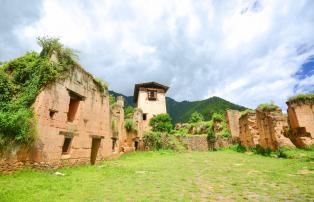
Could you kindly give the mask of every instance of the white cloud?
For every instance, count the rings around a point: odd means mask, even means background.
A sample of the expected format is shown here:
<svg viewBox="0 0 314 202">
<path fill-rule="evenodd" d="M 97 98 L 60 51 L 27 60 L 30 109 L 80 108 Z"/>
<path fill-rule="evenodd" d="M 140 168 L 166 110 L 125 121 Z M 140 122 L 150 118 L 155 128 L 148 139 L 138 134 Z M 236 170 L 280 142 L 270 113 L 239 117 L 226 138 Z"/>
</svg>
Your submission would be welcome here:
<svg viewBox="0 0 314 202">
<path fill-rule="evenodd" d="M 154 80 L 170 86 L 169 96 L 179 100 L 193 100 L 202 99 L 217 95 L 239 104 L 254 108 L 259 103 L 272 100 L 284 107 L 285 99 L 293 94 L 295 85 L 299 84 L 300 89 L 305 89 L 313 84 L 311 78 L 307 77 L 301 82 L 293 76 L 310 55 L 314 55 L 314 49 L 309 48 L 301 54 L 297 51 L 301 46 L 314 47 L 314 3 L 310 0 L 301 0 L 296 3 L 292 0 L 270 1 L 251 1 L 247 0 L 231 1 L 174 0 L 170 1 L 163 0 L 157 1 L 152 0 L 110 1 L 78 1 L 44 0 L 41 18 L 19 28 L 19 41 L 33 42 L 31 48 L 36 48 L 35 38 L 42 35 L 59 36 L 64 44 L 80 51 L 81 64 L 89 71 L 108 81 L 111 89 L 128 95 L 132 94 L 134 83 Z"/>
</svg>

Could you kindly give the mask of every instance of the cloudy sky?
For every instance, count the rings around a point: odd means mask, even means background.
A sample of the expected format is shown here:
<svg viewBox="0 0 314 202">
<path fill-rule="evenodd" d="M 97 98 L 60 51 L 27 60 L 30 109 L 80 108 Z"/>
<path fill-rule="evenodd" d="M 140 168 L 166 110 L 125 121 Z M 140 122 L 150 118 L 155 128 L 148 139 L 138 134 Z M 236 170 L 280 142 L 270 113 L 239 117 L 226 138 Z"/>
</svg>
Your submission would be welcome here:
<svg viewBox="0 0 314 202">
<path fill-rule="evenodd" d="M 135 82 L 157 81 L 170 86 L 169 96 L 179 101 L 204 99 L 213 96 L 219 96 L 228 100 L 254 109 L 258 103 L 273 101 L 284 108 L 286 98 L 296 93 L 314 91 L 314 0 L 267 0 L 263 1 L 231 0 L 110 0 L 87 1 L 81 0 L 0 0 L 0 61 L 5 61 L 21 55 L 28 50 L 41 51 L 36 42 L 37 36 L 50 36 L 59 37 L 64 44 L 79 51 L 80 63 L 90 72 L 109 83 L 110 89 L 128 95 L 132 95 Z"/>
</svg>

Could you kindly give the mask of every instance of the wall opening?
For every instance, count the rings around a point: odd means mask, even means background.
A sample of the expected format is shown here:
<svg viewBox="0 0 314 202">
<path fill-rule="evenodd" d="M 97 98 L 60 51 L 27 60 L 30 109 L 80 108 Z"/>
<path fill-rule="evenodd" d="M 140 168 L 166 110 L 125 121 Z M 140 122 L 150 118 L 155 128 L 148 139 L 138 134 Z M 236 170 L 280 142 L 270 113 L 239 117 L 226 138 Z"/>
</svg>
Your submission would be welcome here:
<svg viewBox="0 0 314 202">
<path fill-rule="evenodd" d="M 52 120 L 57 112 L 56 110 L 51 110 L 50 108 L 49 113 L 50 120 L 51 118 Z"/>
<path fill-rule="evenodd" d="M 139 149 L 139 142 L 138 141 L 134 141 L 135 152 L 136 151 Z"/>
<path fill-rule="evenodd" d="M 144 121 L 147 120 L 147 114 L 146 113 L 144 114 L 143 112 L 143 119 Z"/>
<path fill-rule="evenodd" d="M 101 138 L 92 138 L 91 154 L 91 158 L 90 161 L 92 165 L 94 165 L 96 161 L 97 157 L 97 154 L 100 146 Z"/>
<path fill-rule="evenodd" d="M 69 105 L 68 113 L 67 114 L 67 121 L 69 122 L 73 122 L 75 120 L 79 106 L 80 102 L 81 101 L 85 98 L 84 97 L 79 95 L 78 94 L 71 91 L 69 91 L 70 100 Z"/>
<path fill-rule="evenodd" d="M 116 138 L 112 138 L 112 152 L 115 152 L 116 146 L 117 141 Z"/>
<path fill-rule="evenodd" d="M 64 137 L 64 142 L 62 148 L 62 154 L 68 154 L 70 151 L 71 144 L 72 140 L 72 137 Z"/>
</svg>

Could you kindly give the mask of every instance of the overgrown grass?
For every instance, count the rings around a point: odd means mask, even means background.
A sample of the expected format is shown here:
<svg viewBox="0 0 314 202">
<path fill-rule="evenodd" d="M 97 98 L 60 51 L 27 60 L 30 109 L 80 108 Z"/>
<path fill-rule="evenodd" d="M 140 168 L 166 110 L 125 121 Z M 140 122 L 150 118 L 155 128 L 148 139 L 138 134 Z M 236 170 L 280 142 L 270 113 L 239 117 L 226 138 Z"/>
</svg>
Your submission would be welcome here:
<svg viewBox="0 0 314 202">
<path fill-rule="evenodd" d="M 310 93 L 306 94 L 300 93 L 302 94 L 299 94 L 295 96 L 293 96 L 288 99 L 288 102 L 303 102 L 308 101 L 312 103 L 314 103 L 314 93 Z"/>
<path fill-rule="evenodd" d="M 271 102 L 272 103 L 265 103 L 258 105 L 257 109 L 264 111 L 266 111 L 270 112 L 275 111 L 279 109 L 280 109 L 280 107 Z"/>
<path fill-rule="evenodd" d="M 192 152 L 178 153 L 170 151 L 147 152 L 133 153 L 93 166 L 82 166 L 59 169 L 58 172 L 64 173 L 66 176 L 56 176 L 51 172 L 43 172 L 26 170 L 6 176 L 0 176 L 0 200 L 4 202 L 19 201 L 25 202 L 30 201 L 145 201 L 300 201 L 305 202 L 314 200 L 314 164 L 300 159 L 282 159 L 265 157 L 260 155 L 253 155 L 249 153 L 242 153 L 226 150 L 213 152 Z"/>
</svg>

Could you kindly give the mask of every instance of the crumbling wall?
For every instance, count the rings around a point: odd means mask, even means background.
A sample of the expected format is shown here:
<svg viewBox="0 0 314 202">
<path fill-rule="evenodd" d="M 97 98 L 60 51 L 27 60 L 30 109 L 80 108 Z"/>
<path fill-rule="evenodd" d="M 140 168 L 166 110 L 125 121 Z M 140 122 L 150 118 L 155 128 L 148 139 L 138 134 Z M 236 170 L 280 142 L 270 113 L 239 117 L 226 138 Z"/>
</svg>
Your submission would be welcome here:
<svg viewBox="0 0 314 202">
<path fill-rule="evenodd" d="M 227 110 L 226 113 L 226 117 L 228 128 L 232 136 L 236 138 L 239 137 L 240 130 L 239 127 L 240 112 L 236 110 Z"/>
<path fill-rule="evenodd" d="M 124 99 L 121 95 L 116 98 L 117 99 L 116 103 L 112 106 L 111 107 L 111 123 L 112 135 L 111 139 L 112 143 L 112 147 L 111 150 L 112 156 L 117 156 L 122 152 L 124 152 L 124 148 L 127 144 L 127 133 L 124 126 Z"/>
<path fill-rule="evenodd" d="M 302 147 L 300 148 L 308 147 L 314 144 L 314 105 L 312 102 L 302 101 L 304 102 L 298 101 L 300 102 L 287 102 L 288 108 L 288 117 L 290 129 L 288 136 L 297 147 Z"/>
<path fill-rule="evenodd" d="M 189 136 L 183 137 L 185 136 L 180 136 L 178 137 L 179 141 L 183 142 L 186 145 L 188 150 L 197 151 L 208 151 L 209 149 L 209 142 L 207 140 L 207 136 L 201 135 L 192 135 L 194 136 Z"/>
<path fill-rule="evenodd" d="M 285 130 L 288 126 L 287 117 L 281 113 L 281 110 L 279 109 L 275 111 L 267 112 L 269 111 L 263 111 L 259 109 L 256 109 L 256 117 L 257 127 L 259 131 L 260 136 L 260 140 L 259 143 L 261 147 L 265 149 L 276 150 L 280 147 L 294 147 L 294 145 L 289 138 L 285 137 Z"/>
<path fill-rule="evenodd" d="M 37 123 L 37 130 L 38 134 L 36 144 L 37 153 L 33 160 L 36 162 L 48 162 L 52 164 L 62 164 L 89 163 L 91 159 L 92 139 L 100 139 L 100 145 L 97 154 L 97 160 L 99 160 L 110 157 L 111 141 L 110 143 L 111 132 L 110 125 L 108 92 L 101 92 L 91 76 L 82 69 L 78 67 L 72 69 L 64 80 L 59 80 L 44 88 L 37 97 L 33 106 Z M 68 111 L 70 110 L 71 100 L 73 96 L 79 99 L 79 102 L 74 119 L 69 121 L 68 118 Z M 66 154 L 61 151 L 66 137 L 72 137 L 69 150 Z"/>
<path fill-rule="evenodd" d="M 231 146 L 231 145 L 236 143 L 236 139 L 232 138 L 225 138 L 219 137 L 221 136 L 216 137 L 215 141 L 212 142 L 208 141 L 208 140 L 207 136 L 203 135 L 193 135 L 189 136 L 179 136 L 177 137 L 179 141 L 183 142 L 186 146 L 188 150 L 197 151 L 206 151 L 221 148 L 225 148 Z"/>
<path fill-rule="evenodd" d="M 260 135 L 259 137 L 259 132 L 257 127 L 256 118 L 256 113 L 250 112 L 241 116 L 239 120 L 239 137 L 241 145 L 245 147 L 252 147 L 250 148 L 256 147 L 259 143 Z"/>
</svg>

